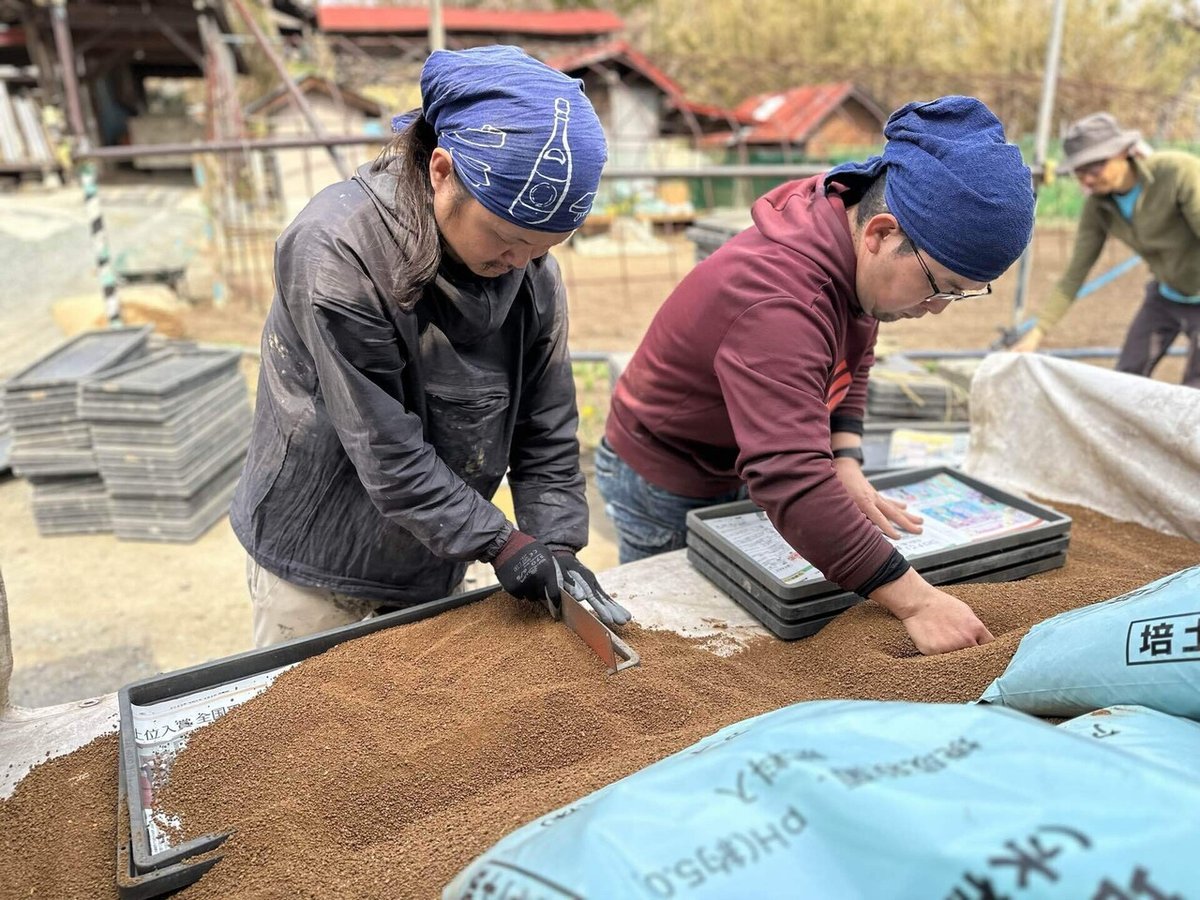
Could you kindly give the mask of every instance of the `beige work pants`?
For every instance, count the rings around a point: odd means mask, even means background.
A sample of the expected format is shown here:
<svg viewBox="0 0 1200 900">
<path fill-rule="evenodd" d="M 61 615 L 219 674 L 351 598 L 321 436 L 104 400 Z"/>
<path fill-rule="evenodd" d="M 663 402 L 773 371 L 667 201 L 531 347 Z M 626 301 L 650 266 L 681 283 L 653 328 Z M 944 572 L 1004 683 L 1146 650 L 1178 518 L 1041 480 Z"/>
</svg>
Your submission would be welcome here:
<svg viewBox="0 0 1200 900">
<path fill-rule="evenodd" d="M 262 567 L 248 554 L 247 559 L 247 582 L 252 605 L 254 647 L 259 648 L 357 622 L 373 615 L 381 604 L 345 595 L 329 589 L 301 586 L 285 581 Z"/>
<path fill-rule="evenodd" d="M 354 623 L 374 616 L 383 603 L 354 597 L 325 588 L 315 588 L 297 585 L 280 578 L 259 565 L 253 558 L 247 555 L 247 584 L 251 599 L 254 647 L 259 648 Z M 464 593 L 471 575 L 451 591 L 451 596 Z"/>
</svg>

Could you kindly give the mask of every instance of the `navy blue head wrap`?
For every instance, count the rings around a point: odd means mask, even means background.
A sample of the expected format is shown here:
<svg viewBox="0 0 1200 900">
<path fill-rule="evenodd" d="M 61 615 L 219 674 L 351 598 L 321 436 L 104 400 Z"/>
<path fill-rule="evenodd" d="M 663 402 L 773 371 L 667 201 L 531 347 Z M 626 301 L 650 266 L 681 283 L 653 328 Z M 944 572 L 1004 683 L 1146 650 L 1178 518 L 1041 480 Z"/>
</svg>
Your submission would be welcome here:
<svg viewBox="0 0 1200 900">
<path fill-rule="evenodd" d="M 892 113 L 883 131 L 887 141 L 882 155 L 860 163 L 846 163 L 829 171 L 824 181 L 863 187 L 886 170 L 885 198 L 889 209 L 913 243 L 951 271 L 974 282 L 995 281 L 1020 256 L 1033 234 L 1034 202 L 1031 173 L 1016 146 L 1006 143 L 1002 125 L 982 102 L 972 97 L 949 96 L 930 102 L 911 103 Z"/>
<path fill-rule="evenodd" d="M 512 46 L 489 46 L 459 51 L 436 51 L 428 57 L 421 75 L 423 114 L 437 135 L 438 145 L 451 153 L 458 178 L 475 199 L 493 213 L 518 226 L 551 233 L 573 231 L 589 213 L 607 155 L 604 133 L 592 106 L 583 93 L 582 82 L 549 67 Z M 406 116 L 393 119 L 393 130 L 400 131 L 407 123 Z"/>
</svg>

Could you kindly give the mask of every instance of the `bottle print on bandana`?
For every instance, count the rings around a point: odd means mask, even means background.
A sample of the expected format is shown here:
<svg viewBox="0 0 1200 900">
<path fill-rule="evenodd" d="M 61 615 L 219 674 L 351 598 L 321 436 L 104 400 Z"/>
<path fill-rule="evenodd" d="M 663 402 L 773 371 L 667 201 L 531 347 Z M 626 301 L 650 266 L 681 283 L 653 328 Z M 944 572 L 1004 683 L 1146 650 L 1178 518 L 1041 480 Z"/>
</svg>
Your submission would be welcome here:
<svg viewBox="0 0 1200 900">
<path fill-rule="evenodd" d="M 568 100 L 560 97 L 555 100 L 553 130 L 539 154 L 523 187 L 509 207 L 509 212 L 517 219 L 529 225 L 538 225 L 552 218 L 564 201 L 571 185 L 572 159 L 568 136 L 570 105 Z"/>
</svg>

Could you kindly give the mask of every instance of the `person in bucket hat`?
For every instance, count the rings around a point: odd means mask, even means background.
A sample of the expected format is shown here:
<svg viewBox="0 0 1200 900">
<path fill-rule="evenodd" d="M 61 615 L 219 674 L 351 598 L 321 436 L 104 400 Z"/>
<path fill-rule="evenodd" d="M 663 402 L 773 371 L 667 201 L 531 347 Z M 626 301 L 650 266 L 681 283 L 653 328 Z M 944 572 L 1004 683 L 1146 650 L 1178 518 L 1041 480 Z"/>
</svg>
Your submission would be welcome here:
<svg viewBox="0 0 1200 900">
<path fill-rule="evenodd" d="M 562 278 L 548 250 L 568 239 L 590 210 L 607 153 L 602 127 L 579 82 L 535 60 L 514 46 L 433 52 L 421 71 L 422 107 L 392 123 L 397 134 L 377 160 L 317 194 L 276 242 L 276 291 L 265 323 L 254 430 L 230 513 L 233 530 L 247 551 L 255 644 L 264 646 L 457 593 L 471 561 L 492 563 L 501 586 L 516 596 L 557 607 L 564 587 L 611 625 L 630 619 L 575 555 L 588 538 L 588 509 L 579 458 L 575 390 L 567 342 L 567 307 Z M 507 473 L 516 522 L 491 501 Z"/>
<path fill-rule="evenodd" d="M 1088 195 L 1083 208 L 1069 266 L 1047 301 L 1040 307 L 1036 324 L 1012 349 L 1019 351 L 1034 350 L 1065 315 L 1111 235 L 1141 255 L 1153 276 L 1146 287 L 1143 302 L 1128 330 L 1116 367 L 1120 371 L 1149 377 L 1179 333 L 1185 335 L 1189 346 L 1182 383 L 1200 388 L 1200 158 L 1176 151 L 1149 152 L 1139 131 L 1122 128 L 1112 114 L 1101 112 L 1084 117 L 1071 125 L 1064 140 L 1065 163 Z"/>
<path fill-rule="evenodd" d="M 1123 129 L 1112 115 L 1101 112 L 1084 117 L 1071 126 L 1064 140 L 1065 168 L 1077 173 L 1083 168 L 1093 170 L 1097 163 L 1123 158 L 1131 154 L 1142 140 L 1141 131 Z"/>
</svg>

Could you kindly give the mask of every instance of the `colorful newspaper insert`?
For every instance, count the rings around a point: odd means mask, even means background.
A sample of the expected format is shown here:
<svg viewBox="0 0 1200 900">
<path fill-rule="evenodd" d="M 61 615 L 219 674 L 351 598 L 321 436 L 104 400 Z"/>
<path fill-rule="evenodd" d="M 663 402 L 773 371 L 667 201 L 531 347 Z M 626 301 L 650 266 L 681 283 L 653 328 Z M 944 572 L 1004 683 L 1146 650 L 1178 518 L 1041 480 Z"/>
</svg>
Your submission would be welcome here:
<svg viewBox="0 0 1200 900">
<path fill-rule="evenodd" d="M 969 434 L 965 432 L 929 432 L 913 429 L 896 429 L 891 436 L 887 461 L 888 468 L 912 468 L 937 465 L 958 465 L 965 459 L 969 446 Z"/>
<path fill-rule="evenodd" d="M 970 543 L 1031 528 L 1043 522 L 1041 518 L 989 497 L 948 474 L 941 474 L 914 484 L 880 491 L 881 495 L 908 503 L 908 510 L 924 517 L 926 531 L 939 526 L 950 530 L 958 538 L 957 543 Z"/>
</svg>

